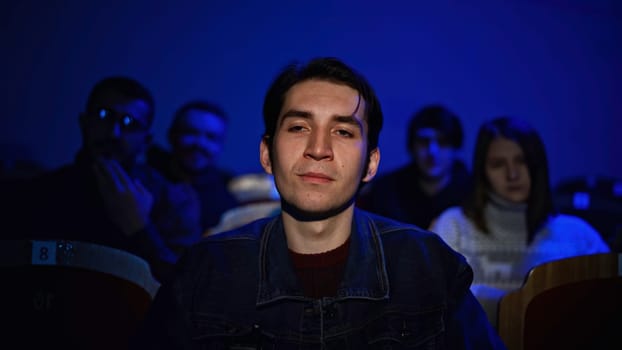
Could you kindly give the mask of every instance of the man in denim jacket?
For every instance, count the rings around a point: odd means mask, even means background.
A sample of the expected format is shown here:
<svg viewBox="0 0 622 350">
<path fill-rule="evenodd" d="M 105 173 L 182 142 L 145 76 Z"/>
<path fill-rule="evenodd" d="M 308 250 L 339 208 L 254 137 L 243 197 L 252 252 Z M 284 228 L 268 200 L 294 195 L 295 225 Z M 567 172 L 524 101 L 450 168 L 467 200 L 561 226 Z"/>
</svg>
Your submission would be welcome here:
<svg viewBox="0 0 622 350">
<path fill-rule="evenodd" d="M 211 236 L 189 250 L 179 263 L 173 281 L 162 286 L 133 345 L 138 348 L 199 349 L 504 349 L 503 345 L 489 323 L 481 307 L 469 290 L 473 272 L 464 258 L 450 248 L 435 234 L 356 209 L 354 202 L 360 186 L 375 177 L 380 158 L 378 139 L 383 120 L 380 104 L 373 90 L 364 77 L 336 58 L 317 58 L 305 64 L 289 64 L 276 78 L 266 94 L 263 111 L 265 130 L 260 146 L 260 161 L 266 172 L 273 175 L 281 198 L 282 213 L 274 217 L 259 220 L 232 231 Z"/>
</svg>

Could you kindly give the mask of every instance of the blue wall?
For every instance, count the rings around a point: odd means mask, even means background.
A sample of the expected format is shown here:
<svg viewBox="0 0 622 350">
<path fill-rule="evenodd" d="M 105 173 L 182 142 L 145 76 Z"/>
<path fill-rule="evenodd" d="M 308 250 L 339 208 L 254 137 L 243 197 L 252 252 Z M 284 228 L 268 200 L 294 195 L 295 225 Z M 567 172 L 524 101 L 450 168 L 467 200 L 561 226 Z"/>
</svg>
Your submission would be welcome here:
<svg viewBox="0 0 622 350">
<path fill-rule="evenodd" d="M 0 7 L 2 26 L 2 123 L 0 143 L 18 143 L 31 150 L 35 158 L 52 168 L 70 160 L 81 143 L 77 120 L 91 85 L 106 74 L 130 74 L 145 83 L 155 94 L 157 106 L 154 134 L 157 142 L 164 144 L 169 118 L 178 105 L 190 98 L 206 97 L 221 103 L 232 119 L 222 165 L 239 172 L 258 170 L 258 145 L 262 130 L 261 105 L 266 87 L 281 66 L 294 59 L 306 59 L 320 55 L 338 55 L 369 77 L 382 101 L 387 120 L 380 141 L 382 154 L 381 171 L 392 169 L 408 161 L 403 141 L 409 114 L 428 102 L 443 102 L 462 117 L 467 135 L 463 155 L 469 163 L 477 127 L 484 119 L 501 114 L 519 115 L 533 123 L 541 132 L 549 152 L 552 179 L 585 174 L 622 176 L 622 101 L 622 1 L 553 0 L 393 1 L 210 1 L 3 1 Z"/>
</svg>

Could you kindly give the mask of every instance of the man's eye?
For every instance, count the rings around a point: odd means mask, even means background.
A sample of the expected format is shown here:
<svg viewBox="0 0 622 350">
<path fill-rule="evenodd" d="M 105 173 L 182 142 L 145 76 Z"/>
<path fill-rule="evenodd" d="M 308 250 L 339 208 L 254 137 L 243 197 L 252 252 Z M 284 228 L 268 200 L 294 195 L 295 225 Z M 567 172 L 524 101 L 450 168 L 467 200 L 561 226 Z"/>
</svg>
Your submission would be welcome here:
<svg viewBox="0 0 622 350">
<path fill-rule="evenodd" d="M 437 140 L 438 145 L 441 147 L 447 147 L 451 146 L 451 144 L 449 139 L 445 137 L 439 137 Z"/>
<path fill-rule="evenodd" d="M 289 126 L 287 130 L 291 132 L 299 132 L 304 130 L 305 128 L 302 126 L 298 125 Z"/>
<path fill-rule="evenodd" d="M 340 135 L 342 136 L 349 137 L 353 137 L 353 134 L 347 130 L 341 129 L 339 129 L 335 132 Z"/>
<path fill-rule="evenodd" d="M 422 148 L 427 147 L 430 143 L 428 139 L 416 139 L 415 142 L 415 146 L 418 147 Z"/>
<path fill-rule="evenodd" d="M 106 109 L 104 108 L 100 108 L 98 112 L 98 115 L 100 119 L 105 119 L 109 116 L 110 112 Z"/>
<path fill-rule="evenodd" d="M 122 122 L 124 126 L 129 126 L 133 124 L 134 124 L 135 120 L 131 116 L 127 115 L 126 115 L 122 117 Z"/>
</svg>

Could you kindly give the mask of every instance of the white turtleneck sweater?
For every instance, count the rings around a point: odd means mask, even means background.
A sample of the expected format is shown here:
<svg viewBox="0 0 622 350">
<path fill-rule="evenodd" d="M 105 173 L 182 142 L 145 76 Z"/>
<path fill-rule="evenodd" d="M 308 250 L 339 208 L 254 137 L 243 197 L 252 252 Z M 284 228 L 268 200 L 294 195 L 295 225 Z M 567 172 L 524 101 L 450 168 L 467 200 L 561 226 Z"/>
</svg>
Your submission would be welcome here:
<svg viewBox="0 0 622 350">
<path fill-rule="evenodd" d="M 464 255 L 474 272 L 474 279 L 471 289 L 484 308 L 492 324 L 496 326 L 498 301 L 507 292 L 521 287 L 530 269 L 537 265 L 553 260 L 580 255 L 609 252 L 609 248 L 597 231 L 584 220 L 575 216 L 563 215 L 554 216 L 538 231 L 531 245 L 527 245 L 526 205 L 509 202 L 493 194 L 489 194 L 491 199 L 485 208 L 484 215 L 490 233 L 486 234 L 477 229 L 458 206 L 445 210 L 433 223 L 430 230 L 437 233 L 455 250 Z"/>
</svg>

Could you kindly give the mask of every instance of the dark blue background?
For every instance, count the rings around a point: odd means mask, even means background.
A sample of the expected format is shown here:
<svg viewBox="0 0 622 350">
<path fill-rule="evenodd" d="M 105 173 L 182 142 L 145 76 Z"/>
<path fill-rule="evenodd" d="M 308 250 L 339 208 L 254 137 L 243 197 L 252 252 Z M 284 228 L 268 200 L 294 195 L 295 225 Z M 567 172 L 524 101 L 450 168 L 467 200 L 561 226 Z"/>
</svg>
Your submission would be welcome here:
<svg viewBox="0 0 622 350">
<path fill-rule="evenodd" d="M 410 113 L 427 103 L 442 102 L 460 115 L 467 131 L 463 156 L 469 163 L 477 127 L 484 119 L 505 113 L 527 118 L 541 132 L 549 152 L 552 180 L 578 175 L 610 175 L 622 177 L 622 135 L 622 1 L 582 0 L 360 1 L 122 1 L 11 1 L 0 4 L 2 32 L 2 123 L 0 143 L 19 143 L 47 166 L 54 167 L 71 160 L 81 141 L 77 119 L 92 83 L 109 74 L 126 74 L 136 77 L 151 89 L 157 101 L 155 140 L 165 145 L 165 131 L 175 108 L 189 98 L 205 97 L 221 103 L 232 119 L 222 165 L 238 172 L 259 170 L 258 145 L 262 131 L 261 106 L 265 89 L 279 68 L 293 59 L 305 59 L 321 55 L 337 55 L 365 74 L 374 85 L 383 104 L 387 122 L 380 141 L 382 155 L 381 172 L 406 163 L 405 130 Z"/>
</svg>

